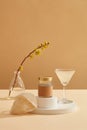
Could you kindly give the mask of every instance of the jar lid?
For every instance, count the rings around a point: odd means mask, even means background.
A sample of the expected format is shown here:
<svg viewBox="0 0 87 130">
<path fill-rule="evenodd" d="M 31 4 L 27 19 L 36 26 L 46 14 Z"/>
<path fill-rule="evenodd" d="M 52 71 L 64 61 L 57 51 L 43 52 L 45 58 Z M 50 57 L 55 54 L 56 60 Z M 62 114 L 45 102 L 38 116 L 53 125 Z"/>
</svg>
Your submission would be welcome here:
<svg viewBox="0 0 87 130">
<path fill-rule="evenodd" d="M 42 81 L 52 81 L 52 77 L 50 76 L 46 76 L 48 77 L 39 77 L 38 79 Z"/>
</svg>

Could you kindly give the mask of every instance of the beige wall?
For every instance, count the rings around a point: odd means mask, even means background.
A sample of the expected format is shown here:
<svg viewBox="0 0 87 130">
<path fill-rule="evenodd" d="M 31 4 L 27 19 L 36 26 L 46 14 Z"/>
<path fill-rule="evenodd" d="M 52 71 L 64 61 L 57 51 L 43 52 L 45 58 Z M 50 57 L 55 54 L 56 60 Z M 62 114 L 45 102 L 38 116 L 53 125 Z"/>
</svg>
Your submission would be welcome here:
<svg viewBox="0 0 87 130">
<path fill-rule="evenodd" d="M 28 59 L 24 65 L 24 70 L 22 73 L 22 77 L 25 83 L 27 89 L 28 88 L 37 88 L 38 80 L 37 81 L 38 76 L 53 76 L 53 80 L 54 88 L 61 88 L 60 84 L 54 72 L 55 68 L 73 68 L 77 71 L 69 85 L 69 88 L 87 88 L 87 1 L 85 0 L 0 0 L 0 88 L 7 88 L 9 87 L 9 83 L 13 75 L 13 70 L 14 72 L 17 68 L 19 64 L 26 54 L 34 48 L 40 43 L 46 40 L 50 42 L 51 44 L 48 49 L 44 50 L 40 56 L 33 59 L 30 62 Z"/>
</svg>

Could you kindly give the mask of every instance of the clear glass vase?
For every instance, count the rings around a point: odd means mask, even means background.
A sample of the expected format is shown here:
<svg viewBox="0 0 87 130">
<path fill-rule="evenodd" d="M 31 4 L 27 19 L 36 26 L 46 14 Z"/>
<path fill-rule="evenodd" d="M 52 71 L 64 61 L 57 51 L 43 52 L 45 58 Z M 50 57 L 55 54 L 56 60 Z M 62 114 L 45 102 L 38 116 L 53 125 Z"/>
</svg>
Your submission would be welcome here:
<svg viewBox="0 0 87 130">
<path fill-rule="evenodd" d="M 24 92 L 25 90 L 25 86 L 23 81 L 20 75 L 20 70 L 17 74 L 17 70 L 16 72 L 15 70 L 14 75 L 10 83 L 9 90 L 10 94 L 9 95 L 10 97 L 14 97 Z"/>
</svg>

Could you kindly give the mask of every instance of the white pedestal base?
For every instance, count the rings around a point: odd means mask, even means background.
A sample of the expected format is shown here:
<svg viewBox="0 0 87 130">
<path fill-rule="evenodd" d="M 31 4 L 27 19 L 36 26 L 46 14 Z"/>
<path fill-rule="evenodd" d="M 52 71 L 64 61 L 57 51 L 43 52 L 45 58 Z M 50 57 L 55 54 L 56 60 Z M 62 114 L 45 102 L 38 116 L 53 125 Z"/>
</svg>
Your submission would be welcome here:
<svg viewBox="0 0 87 130">
<path fill-rule="evenodd" d="M 73 101 L 72 103 L 66 104 L 58 103 L 56 107 L 52 108 L 39 108 L 39 107 L 34 110 L 33 113 L 36 114 L 46 114 L 50 115 L 61 114 L 72 112 L 76 111 L 78 108 L 75 102 Z"/>
</svg>

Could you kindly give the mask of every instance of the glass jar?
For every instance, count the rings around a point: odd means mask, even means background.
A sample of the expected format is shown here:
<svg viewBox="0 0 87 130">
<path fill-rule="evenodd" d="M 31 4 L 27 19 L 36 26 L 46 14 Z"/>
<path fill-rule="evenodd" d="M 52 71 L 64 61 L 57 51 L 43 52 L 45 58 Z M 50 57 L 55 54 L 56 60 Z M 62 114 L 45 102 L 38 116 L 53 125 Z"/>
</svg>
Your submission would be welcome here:
<svg viewBox="0 0 87 130">
<path fill-rule="evenodd" d="M 53 88 L 52 81 L 52 77 L 39 77 L 38 90 L 38 96 L 40 97 L 49 98 L 47 97 L 52 97 L 53 95 Z"/>
</svg>

